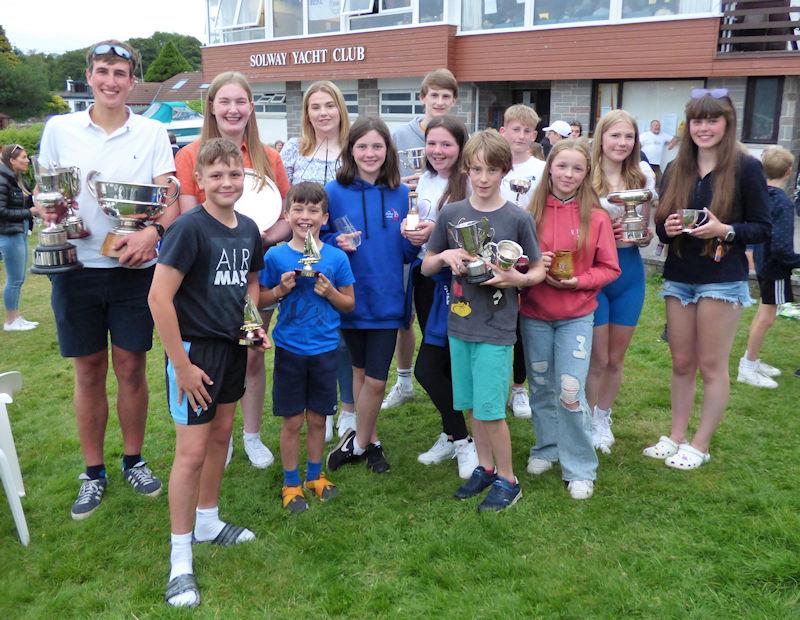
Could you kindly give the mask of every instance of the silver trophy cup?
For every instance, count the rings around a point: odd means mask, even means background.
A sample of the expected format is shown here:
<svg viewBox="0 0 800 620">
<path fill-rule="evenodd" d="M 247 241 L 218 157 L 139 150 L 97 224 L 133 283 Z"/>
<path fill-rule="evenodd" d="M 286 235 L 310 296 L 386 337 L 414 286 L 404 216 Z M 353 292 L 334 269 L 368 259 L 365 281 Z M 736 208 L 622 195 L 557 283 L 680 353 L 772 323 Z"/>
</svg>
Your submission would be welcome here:
<svg viewBox="0 0 800 620">
<path fill-rule="evenodd" d="M 419 176 L 424 172 L 426 164 L 426 153 L 425 148 L 419 147 L 399 151 L 398 154 L 401 158 L 407 167 L 411 169 L 415 175 Z M 418 200 L 418 194 L 415 190 L 411 190 L 408 196 L 408 210 L 406 220 L 406 229 L 411 231 L 416 230 L 419 224 L 420 217 L 417 200 Z"/>
<path fill-rule="evenodd" d="M 521 207 L 520 200 L 520 194 L 526 194 L 530 189 L 532 182 L 530 179 L 522 178 L 516 178 L 508 180 L 510 188 L 516 195 L 515 202 L 517 207 Z"/>
<path fill-rule="evenodd" d="M 652 190 L 644 189 L 634 189 L 618 192 L 609 193 L 607 197 L 608 202 L 615 205 L 624 207 L 625 211 L 622 218 L 623 236 L 623 241 L 635 243 L 639 242 L 647 238 L 647 224 L 642 216 L 637 213 L 636 207 L 651 200 L 653 196 Z"/>
<path fill-rule="evenodd" d="M 119 259 L 120 252 L 112 248 L 120 238 L 143 229 L 148 221 L 157 219 L 165 208 L 174 204 L 180 193 L 180 183 L 176 177 L 168 176 L 168 185 L 160 185 L 111 181 L 101 180 L 99 171 L 91 171 L 87 177 L 88 188 L 105 214 L 118 220 L 114 229 L 106 236 L 101 249 L 101 255 Z"/>
<path fill-rule="evenodd" d="M 47 210 L 55 211 L 58 216 L 58 222 L 65 228 L 68 238 L 72 239 L 83 238 L 91 235 L 82 219 L 75 211 L 75 200 L 80 190 L 80 171 L 78 167 L 45 166 L 34 157 L 32 159 L 35 179 L 39 190 L 36 200 Z"/>
<path fill-rule="evenodd" d="M 449 224 L 455 243 L 475 258 L 466 265 L 467 274 L 466 281 L 470 283 L 477 284 L 491 279 L 494 275 L 483 259 L 491 259 L 492 245 L 490 243 L 495 231 L 490 227 L 487 217 L 480 220 L 472 221 L 460 220 L 456 225 Z"/>
</svg>

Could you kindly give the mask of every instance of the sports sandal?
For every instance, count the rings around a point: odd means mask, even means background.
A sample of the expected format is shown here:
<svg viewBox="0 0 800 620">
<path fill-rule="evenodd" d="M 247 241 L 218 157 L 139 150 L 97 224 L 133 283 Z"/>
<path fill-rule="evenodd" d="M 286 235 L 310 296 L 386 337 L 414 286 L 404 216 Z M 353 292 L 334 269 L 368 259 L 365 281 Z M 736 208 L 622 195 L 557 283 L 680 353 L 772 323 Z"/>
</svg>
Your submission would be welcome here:
<svg viewBox="0 0 800 620">
<path fill-rule="evenodd" d="M 218 535 L 213 540 L 198 540 L 193 536 L 193 544 L 202 544 L 207 543 L 224 547 L 230 547 L 239 544 L 239 536 L 248 529 L 246 528 L 226 523 L 225 525 Z M 253 539 L 247 539 L 240 542 L 246 542 Z"/>
<path fill-rule="evenodd" d="M 690 470 L 698 468 L 710 460 L 710 454 L 704 453 L 687 443 L 680 445 L 676 454 L 665 459 L 665 464 L 669 467 L 682 470 Z"/>
<path fill-rule="evenodd" d="M 166 604 L 172 607 L 197 607 L 200 603 L 200 595 L 197 581 L 194 574 L 183 574 L 174 578 L 168 582 L 165 597 Z M 169 601 L 174 597 L 192 591 L 195 595 L 195 603 L 188 605 L 172 605 Z"/>
<path fill-rule="evenodd" d="M 303 494 L 303 490 L 301 486 L 284 486 L 282 489 L 282 504 L 285 509 L 294 514 L 300 513 L 307 510 L 308 506 Z"/>
<path fill-rule="evenodd" d="M 326 478 L 325 474 L 321 473 L 319 479 L 312 481 L 307 481 L 304 483 L 304 487 L 312 492 L 323 502 L 331 499 L 338 494 L 338 490 L 332 482 Z"/>
<path fill-rule="evenodd" d="M 648 447 L 643 450 L 643 455 L 652 458 L 662 460 L 676 455 L 679 449 L 679 445 L 667 436 L 661 436 L 656 444 Z"/>
</svg>

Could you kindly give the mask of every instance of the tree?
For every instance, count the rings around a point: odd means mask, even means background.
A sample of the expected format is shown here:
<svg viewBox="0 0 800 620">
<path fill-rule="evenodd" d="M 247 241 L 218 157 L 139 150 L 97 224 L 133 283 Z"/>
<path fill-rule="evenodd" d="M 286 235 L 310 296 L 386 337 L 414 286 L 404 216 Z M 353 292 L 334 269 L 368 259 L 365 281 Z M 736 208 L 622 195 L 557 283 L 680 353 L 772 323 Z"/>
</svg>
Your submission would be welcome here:
<svg viewBox="0 0 800 620">
<path fill-rule="evenodd" d="M 61 91 L 65 89 L 65 83 L 66 79 L 81 80 L 85 79 L 87 49 L 83 48 L 69 51 L 55 57 L 51 74 L 50 87 L 52 90 Z"/>
<path fill-rule="evenodd" d="M 128 42 L 141 53 L 141 61 L 143 72 L 147 71 L 150 65 L 156 58 L 167 43 L 172 42 L 189 63 L 192 71 L 199 70 L 201 66 L 201 42 L 194 37 L 175 33 L 156 32 L 149 38 L 132 38 Z"/>
<path fill-rule="evenodd" d="M 43 112 L 50 101 L 50 96 L 47 73 L 47 66 L 41 57 L 24 57 L 13 62 L 7 55 L 0 53 L 0 110 L 16 119 L 25 119 L 36 116 Z"/>
<path fill-rule="evenodd" d="M 192 71 L 192 67 L 187 60 L 183 57 L 178 49 L 173 42 L 168 42 L 162 49 L 159 55 L 148 68 L 145 74 L 145 81 L 150 82 L 162 82 L 181 72 Z"/>
<path fill-rule="evenodd" d="M 0 56 L 4 56 L 13 63 L 18 61 L 18 57 L 15 53 L 6 35 L 4 27 L 0 24 Z"/>
</svg>

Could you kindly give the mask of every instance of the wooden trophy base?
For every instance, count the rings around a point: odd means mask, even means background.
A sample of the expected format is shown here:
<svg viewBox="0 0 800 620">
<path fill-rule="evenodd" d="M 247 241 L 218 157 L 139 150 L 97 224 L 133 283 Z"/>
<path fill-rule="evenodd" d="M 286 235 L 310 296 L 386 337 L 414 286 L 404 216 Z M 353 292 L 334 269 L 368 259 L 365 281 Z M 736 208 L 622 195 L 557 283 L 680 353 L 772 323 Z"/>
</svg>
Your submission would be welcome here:
<svg viewBox="0 0 800 620">
<path fill-rule="evenodd" d="M 115 244 L 130 233 L 120 233 L 115 231 L 111 231 L 106 236 L 101 247 L 101 254 L 106 257 L 118 259 L 122 255 L 122 251 L 113 249 Z"/>
</svg>

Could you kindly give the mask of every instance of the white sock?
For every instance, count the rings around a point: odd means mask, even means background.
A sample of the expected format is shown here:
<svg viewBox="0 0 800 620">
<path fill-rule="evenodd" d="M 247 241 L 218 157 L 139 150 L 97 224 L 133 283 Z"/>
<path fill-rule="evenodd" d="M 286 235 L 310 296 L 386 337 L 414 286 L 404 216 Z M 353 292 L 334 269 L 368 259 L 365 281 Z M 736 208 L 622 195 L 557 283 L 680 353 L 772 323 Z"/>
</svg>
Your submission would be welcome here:
<svg viewBox="0 0 800 620">
<path fill-rule="evenodd" d="M 612 409 L 606 410 L 602 409 L 596 406 L 595 405 L 594 413 L 596 416 L 601 417 L 606 417 L 610 416 L 611 410 Z"/>
<path fill-rule="evenodd" d="M 192 561 L 192 532 L 184 534 L 171 534 L 171 552 L 170 556 L 171 568 L 169 580 L 181 575 L 188 574 L 193 574 Z M 168 602 L 171 606 L 179 607 L 184 606 L 192 606 L 197 604 L 197 595 L 193 592 L 185 592 L 170 598 Z"/>
<path fill-rule="evenodd" d="M 412 382 L 412 368 L 403 369 L 399 368 L 397 370 L 397 382 L 403 389 L 408 390 L 413 389 Z"/>
<path fill-rule="evenodd" d="M 210 508 L 200 509 L 196 509 L 196 519 L 194 531 L 195 538 L 199 541 L 205 541 L 214 540 L 227 524 L 219 519 L 219 508 L 216 506 Z M 246 528 L 239 536 L 236 542 L 241 543 L 255 539 L 255 534 Z"/>
<path fill-rule="evenodd" d="M 357 440 L 354 436 L 353 443 L 353 454 L 357 456 L 364 454 L 365 450 L 365 448 L 360 447 L 357 442 Z"/>
<path fill-rule="evenodd" d="M 751 361 L 748 356 L 750 354 L 746 353 L 740 360 L 740 365 L 743 369 L 751 371 L 756 371 L 758 367 L 758 360 Z"/>
<path fill-rule="evenodd" d="M 245 432 L 243 432 L 243 437 L 244 441 L 248 443 L 252 443 L 261 442 L 260 432 L 252 433 Z"/>
</svg>

